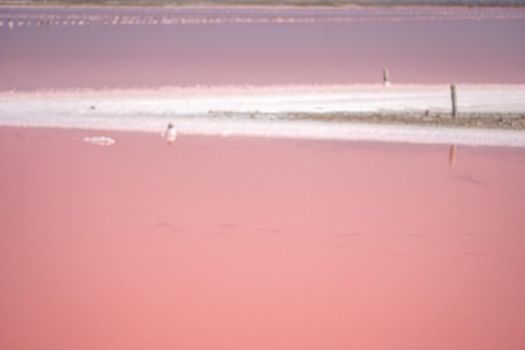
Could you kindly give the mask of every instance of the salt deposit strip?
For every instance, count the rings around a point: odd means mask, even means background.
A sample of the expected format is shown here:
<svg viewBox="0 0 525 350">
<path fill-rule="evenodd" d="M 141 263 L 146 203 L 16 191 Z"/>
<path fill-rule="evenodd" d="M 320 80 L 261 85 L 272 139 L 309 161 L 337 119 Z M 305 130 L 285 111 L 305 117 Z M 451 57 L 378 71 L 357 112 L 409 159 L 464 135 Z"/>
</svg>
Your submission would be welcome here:
<svg viewBox="0 0 525 350">
<path fill-rule="evenodd" d="M 367 8 L 351 7 L 333 8 L 269 7 L 261 6 L 254 8 L 232 7 L 224 8 L 213 6 L 209 7 L 187 7 L 165 8 L 161 11 L 145 12 L 131 8 L 94 8 L 88 9 L 80 7 L 70 7 L 66 13 L 63 9 L 50 7 L 46 10 L 37 8 L 19 9 L 0 8 L 0 29 L 4 26 L 10 30 L 31 27 L 35 28 L 39 27 L 44 28 L 60 26 L 121 25 L 125 26 L 136 25 L 180 25 L 233 24 L 270 24 L 341 23 L 362 22 L 411 21 L 471 20 L 521 20 L 525 18 L 525 11 L 520 8 L 455 8 L 453 12 L 447 8 L 405 7 L 393 7 L 386 10 L 379 8 Z"/>
<path fill-rule="evenodd" d="M 39 114 L 46 113 L 52 115 L 62 114 L 75 115 L 89 114 L 94 117 L 108 114 L 159 115 L 174 114 L 179 115 L 212 114 L 220 112 L 253 113 L 314 113 L 404 111 L 417 111 L 446 112 L 450 111 L 450 93 L 449 86 L 443 85 L 428 86 L 408 85 L 394 85 L 386 88 L 381 85 L 352 85 L 348 86 L 286 86 L 264 87 L 214 87 L 107 90 L 53 91 L 41 92 L 0 92 L 0 106 L 2 114 L 10 116 Z M 458 85 L 458 107 L 460 112 L 479 112 L 520 113 L 525 112 L 525 85 Z"/>
<path fill-rule="evenodd" d="M 168 122 L 173 122 L 180 134 L 237 135 L 273 137 L 430 143 L 488 145 L 525 146 L 525 131 L 467 129 L 404 125 L 388 125 L 326 122 L 321 120 L 324 113 L 348 112 L 374 112 L 433 111 L 445 112 L 450 110 L 448 86 L 358 86 L 312 86 L 244 88 L 170 88 L 151 90 L 65 91 L 38 93 L 5 92 L 0 94 L 0 125 L 17 126 L 77 128 L 161 132 Z M 495 112 L 520 113 L 525 112 L 525 86 L 472 86 L 458 87 L 460 112 Z M 320 120 L 314 121 L 268 120 L 260 117 L 261 113 L 317 113 Z M 227 118 L 229 112 L 236 113 L 234 118 Z"/>
</svg>

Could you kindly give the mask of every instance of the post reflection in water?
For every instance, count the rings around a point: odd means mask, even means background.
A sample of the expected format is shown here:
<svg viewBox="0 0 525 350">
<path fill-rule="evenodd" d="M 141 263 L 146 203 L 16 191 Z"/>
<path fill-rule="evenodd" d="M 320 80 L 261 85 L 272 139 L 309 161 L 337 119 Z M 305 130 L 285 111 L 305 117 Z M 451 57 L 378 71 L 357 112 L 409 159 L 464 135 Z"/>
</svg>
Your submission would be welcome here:
<svg viewBox="0 0 525 350">
<path fill-rule="evenodd" d="M 450 145 L 449 149 L 448 158 L 448 163 L 450 168 L 452 168 L 455 166 L 456 160 L 457 146 L 455 145 Z"/>
</svg>

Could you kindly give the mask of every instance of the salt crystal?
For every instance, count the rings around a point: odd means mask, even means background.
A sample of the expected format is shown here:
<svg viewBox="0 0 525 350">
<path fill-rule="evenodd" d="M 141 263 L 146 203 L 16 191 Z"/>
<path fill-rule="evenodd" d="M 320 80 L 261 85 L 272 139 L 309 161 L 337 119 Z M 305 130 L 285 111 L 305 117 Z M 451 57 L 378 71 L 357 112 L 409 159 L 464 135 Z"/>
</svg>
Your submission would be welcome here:
<svg viewBox="0 0 525 350">
<path fill-rule="evenodd" d="M 102 146 L 109 146 L 114 144 L 115 142 L 115 140 L 109 137 L 101 136 L 97 136 L 95 137 L 86 137 L 84 138 L 84 142 Z"/>
</svg>

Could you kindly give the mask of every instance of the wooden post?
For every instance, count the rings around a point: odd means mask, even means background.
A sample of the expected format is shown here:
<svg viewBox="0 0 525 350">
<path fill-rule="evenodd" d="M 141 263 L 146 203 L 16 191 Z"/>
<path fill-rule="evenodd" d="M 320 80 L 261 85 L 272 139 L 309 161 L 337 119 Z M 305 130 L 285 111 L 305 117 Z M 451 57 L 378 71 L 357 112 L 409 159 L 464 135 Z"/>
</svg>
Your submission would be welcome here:
<svg viewBox="0 0 525 350">
<path fill-rule="evenodd" d="M 452 112 L 452 117 L 455 118 L 456 118 L 457 114 L 457 98 L 456 85 L 454 84 L 452 84 L 450 88 L 451 90 L 451 94 Z"/>
<path fill-rule="evenodd" d="M 383 68 L 383 80 L 384 86 L 388 86 L 390 85 L 389 72 L 387 68 Z"/>
</svg>

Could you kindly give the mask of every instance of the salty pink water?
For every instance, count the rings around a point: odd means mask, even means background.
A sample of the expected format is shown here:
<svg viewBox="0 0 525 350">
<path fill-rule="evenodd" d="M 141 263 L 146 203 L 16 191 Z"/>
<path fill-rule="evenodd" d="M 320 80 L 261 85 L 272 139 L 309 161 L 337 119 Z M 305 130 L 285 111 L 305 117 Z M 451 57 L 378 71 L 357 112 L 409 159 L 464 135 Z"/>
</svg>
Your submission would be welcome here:
<svg viewBox="0 0 525 350">
<path fill-rule="evenodd" d="M 447 146 L 419 146 L 316 141 L 293 141 L 243 138 L 181 137 L 170 147 L 157 135 L 109 133 L 118 143 L 106 148 L 81 142 L 84 136 L 96 136 L 96 132 L 0 128 L 0 349 L 16 349 L 426 349 L 519 350 L 525 347 L 525 151 L 521 149 L 458 147 L 452 160 Z"/>
<path fill-rule="evenodd" d="M 382 67 L 390 68 L 392 82 L 429 84 L 442 83 L 525 83 L 523 34 L 525 30 L 525 8 L 343 8 L 339 9 L 257 8 L 203 8 L 171 9 L 23 8 L 0 8 L 0 21 L 4 21 L 0 31 L 0 90 L 27 90 L 57 88 L 139 87 L 213 85 L 265 85 L 382 83 Z M 10 19 L 14 28 L 7 29 Z"/>
</svg>

